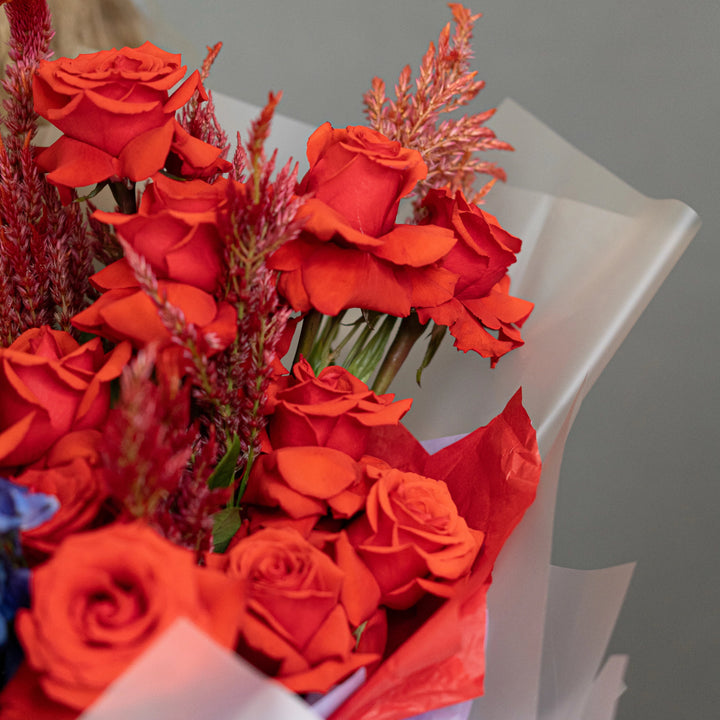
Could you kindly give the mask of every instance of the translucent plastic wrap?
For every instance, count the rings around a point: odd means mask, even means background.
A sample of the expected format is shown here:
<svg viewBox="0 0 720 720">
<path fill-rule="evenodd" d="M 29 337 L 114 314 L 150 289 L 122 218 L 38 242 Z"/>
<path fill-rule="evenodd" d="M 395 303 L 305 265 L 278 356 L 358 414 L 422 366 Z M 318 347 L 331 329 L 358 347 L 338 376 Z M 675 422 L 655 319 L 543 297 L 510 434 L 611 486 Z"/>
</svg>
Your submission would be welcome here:
<svg viewBox="0 0 720 720">
<path fill-rule="evenodd" d="M 517 149 L 499 158 L 509 177 L 507 185 L 495 185 L 485 206 L 509 231 L 523 239 L 523 249 L 512 271 L 512 294 L 534 301 L 536 308 L 522 330 L 526 345 L 500 360 L 494 371 L 478 355 L 457 353 L 448 342 L 424 373 L 422 390 L 415 385 L 414 374 L 421 355 L 411 356 L 392 391 L 416 399 L 405 423 L 419 438 L 464 435 L 497 415 L 521 385 L 524 404 L 534 423 L 544 464 L 537 499 L 500 554 L 488 596 L 487 665 L 483 698 L 421 715 L 429 720 L 538 720 L 610 720 L 623 685 L 624 657 L 612 656 L 601 670 L 605 650 L 632 572 L 632 565 L 597 571 L 575 571 L 550 567 L 551 540 L 557 483 L 565 440 L 582 400 L 699 227 L 697 215 L 680 201 L 647 199 L 575 149 L 513 102 L 505 101 L 492 122 L 493 130 Z M 242 720 L 327 717 L 364 679 L 356 676 L 313 710 L 205 637 L 189 623 L 180 622 L 83 714 L 83 720 L 151 720 L 204 718 Z M 280 149 L 280 158 L 291 156 L 303 161 L 306 137 L 315 128 L 281 117 L 276 120 L 271 143 Z M 252 106 L 222 97 L 216 98 L 220 120 L 226 128 L 244 130 L 258 110 Z M 442 440 L 425 443 L 434 450 L 448 443 Z"/>
</svg>

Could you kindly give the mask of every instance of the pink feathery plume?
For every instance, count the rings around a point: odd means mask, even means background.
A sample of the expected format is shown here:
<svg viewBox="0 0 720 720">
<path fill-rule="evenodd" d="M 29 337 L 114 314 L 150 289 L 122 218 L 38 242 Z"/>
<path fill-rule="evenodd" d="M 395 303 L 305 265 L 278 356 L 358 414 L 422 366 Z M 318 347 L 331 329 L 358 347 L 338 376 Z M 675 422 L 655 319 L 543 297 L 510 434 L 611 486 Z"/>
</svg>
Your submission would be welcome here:
<svg viewBox="0 0 720 720">
<path fill-rule="evenodd" d="M 452 191 L 461 190 L 468 198 L 477 201 L 487 192 L 496 179 L 505 180 L 505 172 L 494 163 L 485 161 L 475 154 L 489 150 L 513 150 L 509 144 L 497 139 L 494 132 L 485 126 L 496 110 L 440 121 L 440 115 L 452 112 L 470 104 L 484 86 L 484 82 L 476 79 L 476 72 L 469 69 L 473 56 L 471 42 L 474 23 L 480 18 L 458 3 L 449 3 L 457 27 L 451 37 L 450 23 L 442 30 L 437 45 L 431 43 L 421 63 L 418 77 L 413 84 L 410 66 L 404 68 L 395 87 L 396 101 L 386 98 L 384 81 L 374 77 L 371 90 L 364 95 L 367 116 L 371 126 L 388 137 L 420 152 L 428 168 L 428 176 L 416 186 L 414 206 L 417 215 L 420 203 L 429 189 L 447 187 Z M 477 174 L 491 175 L 491 181 L 475 195 L 473 188 Z"/>
<path fill-rule="evenodd" d="M 211 92 L 204 89 L 201 84 L 189 103 L 185 106 L 180 114 L 179 121 L 183 128 L 191 135 L 221 150 L 229 149 L 229 138 L 219 123 L 215 113 L 215 106 Z M 222 47 L 222 43 L 218 42 L 214 46 L 206 48 L 208 52 L 199 74 L 203 83 L 208 77 L 210 70 Z"/>
<path fill-rule="evenodd" d="M 290 309 L 281 303 L 277 294 L 275 273 L 267 268 L 266 261 L 271 254 L 284 243 L 294 239 L 302 227 L 296 216 L 303 200 L 294 194 L 298 169 L 289 162 L 274 177 L 276 152 L 268 160 L 264 150 L 275 109 L 281 96 L 270 94 L 268 103 L 250 129 L 248 141 L 244 146 L 239 142 L 234 161 L 236 182 L 229 185 L 227 210 L 220 218 L 219 227 L 225 238 L 225 264 L 227 269 L 224 298 L 238 309 L 238 330 L 236 342 L 225 356 L 219 372 L 226 377 L 225 386 L 234 389 L 227 394 L 226 401 L 232 409 L 224 432 L 228 438 L 235 436 L 239 438 L 244 461 L 249 465 L 259 451 L 259 438 L 264 425 L 263 404 L 270 378 L 273 372 L 278 346 L 290 316 Z"/>
<path fill-rule="evenodd" d="M 190 410 L 186 387 L 168 381 L 163 382 L 164 376 L 160 375 L 158 384 L 152 381 L 156 356 L 154 348 L 150 346 L 139 352 L 137 356 L 124 370 L 120 380 L 120 396 L 116 406 L 110 412 L 103 434 L 101 453 L 106 482 L 111 493 L 131 516 L 140 517 L 150 514 L 163 495 L 175 489 L 191 455 L 194 433 L 190 429 Z"/>
<path fill-rule="evenodd" d="M 9 62 L 3 85 L 8 97 L 3 103 L 5 114 L 2 123 L 6 131 L 0 144 L 0 342 L 9 343 L 27 328 L 47 324 L 70 330 L 70 317 L 82 308 L 89 285 L 94 243 L 86 232 L 82 212 L 76 204 L 63 206 L 55 188 L 47 183 L 35 166 L 32 141 L 37 131 L 37 119 L 32 102 L 32 79 L 39 62 L 50 57 L 49 44 L 52 34 L 49 9 L 45 0 L 12 0 L 5 8 L 10 27 Z"/>
<path fill-rule="evenodd" d="M 217 453 L 213 431 L 202 439 L 197 422 L 191 422 L 190 383 L 182 381 L 170 366 L 159 363 L 153 346 L 148 346 L 126 367 L 121 378 L 121 391 L 116 407 L 111 410 L 103 436 L 101 454 L 106 481 L 113 497 L 124 515 L 145 518 L 164 536 L 174 543 L 202 553 L 211 550 L 213 515 L 222 508 L 228 499 L 230 491 L 225 489 L 210 489 L 208 483 Z"/>
</svg>

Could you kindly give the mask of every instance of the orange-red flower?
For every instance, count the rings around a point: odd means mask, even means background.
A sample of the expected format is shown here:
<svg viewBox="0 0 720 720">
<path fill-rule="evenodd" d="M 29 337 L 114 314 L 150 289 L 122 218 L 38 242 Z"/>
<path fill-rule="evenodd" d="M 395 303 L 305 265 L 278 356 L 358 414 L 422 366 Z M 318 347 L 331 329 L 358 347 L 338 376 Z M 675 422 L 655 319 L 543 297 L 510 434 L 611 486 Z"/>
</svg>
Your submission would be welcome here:
<svg viewBox="0 0 720 720">
<path fill-rule="evenodd" d="M 175 112 L 188 102 L 198 88 L 202 90 L 197 70 L 171 95 L 169 91 L 183 79 L 187 68 L 181 65 L 180 56 L 168 53 L 147 42 L 138 48 L 122 48 L 81 55 L 74 59 L 62 58 L 41 63 L 34 78 L 33 91 L 35 110 L 63 132 L 63 136 L 37 156 L 38 164 L 54 184 L 71 187 L 90 185 L 107 179 L 141 181 L 162 169 L 173 145 L 178 153 L 196 156 L 198 143 L 215 163 L 221 151 L 199 140 L 186 138 L 175 118 Z"/>
<path fill-rule="evenodd" d="M 103 503 L 109 495 L 99 461 L 98 445 L 102 434 L 97 429 L 72 432 L 60 439 L 44 457 L 44 467 L 32 467 L 12 479 L 14 483 L 28 487 L 31 491 L 54 495 L 61 504 L 56 513 L 46 522 L 22 533 L 22 543 L 25 549 L 35 551 L 40 557 L 53 552 L 67 536 L 88 528 L 96 519 Z"/>
<path fill-rule="evenodd" d="M 215 146 L 199 139 L 188 133 L 180 124 L 176 123 L 170 152 L 165 166 L 167 171 L 172 175 L 188 179 L 206 179 L 214 177 L 220 173 L 227 173 L 232 169 L 232 165 L 224 157 L 225 149 L 220 150 Z"/>
<path fill-rule="evenodd" d="M 500 356 L 523 344 L 520 328 L 534 307 L 532 303 L 509 295 L 508 266 L 516 261 L 516 253 L 520 251 L 521 241 L 502 228 L 496 218 L 467 201 L 459 190 L 453 195 L 445 191 L 430 190 L 422 205 L 427 213 L 427 222 L 451 229 L 458 241 L 441 262 L 441 267 L 455 274 L 458 278 L 452 298 L 442 303 L 417 306 L 418 318 L 424 323 L 431 319 L 440 325 L 448 326 L 451 333 L 456 339 L 455 346 L 462 351 L 474 350 L 485 357 L 491 357 L 494 365 Z"/>
<path fill-rule="evenodd" d="M 291 446 L 320 446 L 338 449 L 358 460 L 363 454 L 369 437 L 378 426 L 397 425 L 411 405 L 412 399 L 394 401 L 394 394 L 377 395 L 364 383 L 342 367 L 332 366 L 322 369 L 317 378 L 307 360 L 301 359 L 293 369 L 293 374 L 280 378 L 272 388 L 269 408 L 272 413 L 269 419 L 268 432 L 272 448 Z"/>
<path fill-rule="evenodd" d="M 0 467 L 23 466 L 37 461 L 62 437 L 72 431 L 98 427 L 105 420 L 109 407 L 111 381 L 119 376 L 130 356 L 129 344 L 120 344 L 111 352 L 105 355 L 100 339 L 96 338 L 81 346 L 67 333 L 46 327 L 29 329 L 7 348 L 0 349 Z"/>
<path fill-rule="evenodd" d="M 355 640 L 341 597 L 345 577 L 343 571 L 326 555 L 291 529 L 265 529 L 242 539 L 224 556 L 210 556 L 208 561 L 223 568 L 228 575 L 246 581 L 248 594 L 247 615 L 242 624 L 239 652 L 251 658 L 255 665 L 296 692 L 325 692 L 353 671 L 378 659 L 378 654 L 355 653 Z"/>
<path fill-rule="evenodd" d="M 218 214 L 225 205 L 228 180 L 221 178 L 212 184 L 199 180 L 183 182 L 158 174 L 145 188 L 137 214 L 131 215 L 98 211 L 93 214 L 95 218 L 116 227 L 118 235 L 147 260 L 158 278 L 168 279 L 196 287 L 208 293 L 214 293 L 221 279 L 223 256 L 223 245 L 217 225 Z"/>
<path fill-rule="evenodd" d="M 396 224 L 399 203 L 428 172 L 419 153 L 404 147 L 370 128 L 354 127 L 334 129 L 326 122 L 308 140 L 307 153 L 310 169 L 300 184 L 299 192 L 311 194 L 300 212 L 306 223 L 299 238 L 279 249 L 271 259 L 271 267 L 283 271 L 278 286 L 295 310 L 304 311 L 314 308 L 325 314 L 334 315 L 343 309 L 359 307 L 406 317 L 413 306 L 438 304 L 451 298 L 455 276 L 434 265 L 456 243 L 453 234 L 446 229 L 428 225 L 422 226 Z"/>
<path fill-rule="evenodd" d="M 244 608 L 244 584 L 215 571 L 197 566 L 193 553 L 175 546 L 142 524 L 117 525 L 74 535 L 63 543 L 52 558 L 33 572 L 31 583 L 32 609 L 20 611 L 16 618 L 16 631 L 25 652 L 27 667 L 17 683 L 13 681 L 6 687 L 0 702 L 12 705 L 21 700 L 30 704 L 28 717 L 42 717 L 42 713 L 33 714 L 33 704 L 48 704 L 43 694 L 52 701 L 80 711 L 92 702 L 179 617 L 186 617 L 224 646 L 233 648 Z M 19 698 L 30 679 L 42 690 L 41 696 Z"/>
<path fill-rule="evenodd" d="M 336 518 L 349 518 L 364 507 L 369 485 L 360 464 L 343 452 L 325 447 L 285 447 L 259 457 L 254 464 L 243 500 L 261 506 L 280 509 L 285 516 L 297 520 L 307 520 L 310 527 L 316 520 L 329 513 Z"/>
<path fill-rule="evenodd" d="M 382 602 L 392 608 L 403 609 L 410 607 L 427 592 L 444 597 L 451 596 L 455 583 L 468 575 L 481 546 L 484 534 L 471 529 L 460 515 L 445 483 L 439 480 L 379 465 L 367 468 L 377 479 L 368 494 L 366 512 L 347 529 L 350 541 L 373 574 L 382 592 Z"/>
<path fill-rule="evenodd" d="M 143 291 L 126 259 L 120 259 L 92 276 L 91 281 L 95 287 L 102 291 L 103 295 L 87 308 L 73 317 L 72 324 L 80 330 L 100 335 L 114 341 L 129 340 L 137 349 L 154 342 L 162 348 L 171 344 L 172 335 L 160 318 L 155 302 Z M 229 303 L 216 301 L 210 294 L 194 286 L 167 280 L 158 280 L 158 291 L 172 306 L 182 311 L 185 321 L 196 326 L 201 335 L 213 335 L 215 340 L 214 345 L 199 348 L 209 353 L 228 347 L 235 338 L 237 313 Z"/>
</svg>

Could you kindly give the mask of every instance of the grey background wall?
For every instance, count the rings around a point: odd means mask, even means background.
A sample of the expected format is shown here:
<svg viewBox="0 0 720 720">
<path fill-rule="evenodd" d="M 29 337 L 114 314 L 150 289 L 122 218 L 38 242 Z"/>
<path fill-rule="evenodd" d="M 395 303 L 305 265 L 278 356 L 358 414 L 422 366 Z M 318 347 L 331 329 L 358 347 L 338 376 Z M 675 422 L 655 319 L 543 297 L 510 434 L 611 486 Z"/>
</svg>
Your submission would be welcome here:
<svg viewBox="0 0 720 720">
<path fill-rule="evenodd" d="M 705 225 L 584 403 L 570 436 L 561 477 L 553 556 L 555 564 L 591 569 L 636 560 L 639 564 L 609 650 L 629 653 L 628 686 L 619 706 L 619 720 L 672 720 L 718 718 L 720 654 L 720 462 L 718 355 L 720 351 L 718 308 L 720 165 L 720 3 L 716 0 L 475 0 L 472 10 L 485 13 L 476 32 L 476 67 L 488 84 L 477 101 L 476 110 L 494 106 L 510 95 L 580 149 L 648 196 L 680 198 L 698 211 Z M 146 0 L 157 38 L 168 48 L 183 51 L 191 65 L 202 60 L 205 45 L 221 40 L 226 44 L 211 77 L 210 87 L 256 104 L 264 103 L 268 89 L 283 90 L 282 113 L 317 125 L 330 118 L 337 127 L 361 122 L 361 97 L 374 74 L 392 82 L 404 63 L 415 63 L 450 15 L 441 0 Z"/>
</svg>

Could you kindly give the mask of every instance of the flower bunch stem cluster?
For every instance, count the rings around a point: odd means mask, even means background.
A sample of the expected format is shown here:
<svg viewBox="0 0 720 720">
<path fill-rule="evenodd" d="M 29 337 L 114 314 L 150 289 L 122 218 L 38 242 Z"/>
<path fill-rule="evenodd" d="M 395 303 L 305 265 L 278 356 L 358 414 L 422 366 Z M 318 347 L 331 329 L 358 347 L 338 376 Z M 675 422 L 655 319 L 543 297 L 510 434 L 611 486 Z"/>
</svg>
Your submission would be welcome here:
<svg viewBox="0 0 720 720">
<path fill-rule="evenodd" d="M 316 311 L 312 311 L 304 318 L 294 362 L 304 356 L 316 372 L 331 365 L 340 365 L 371 386 L 374 392 L 385 393 L 405 362 L 414 345 L 428 329 L 414 313 L 402 319 L 372 311 L 363 312 L 354 321 L 344 322 L 347 315 L 345 311 L 335 316 L 324 316 Z M 422 369 L 429 364 L 446 330 L 443 326 L 433 326 L 430 333 L 428 348 L 422 366 L 417 372 L 418 385 Z"/>
</svg>

